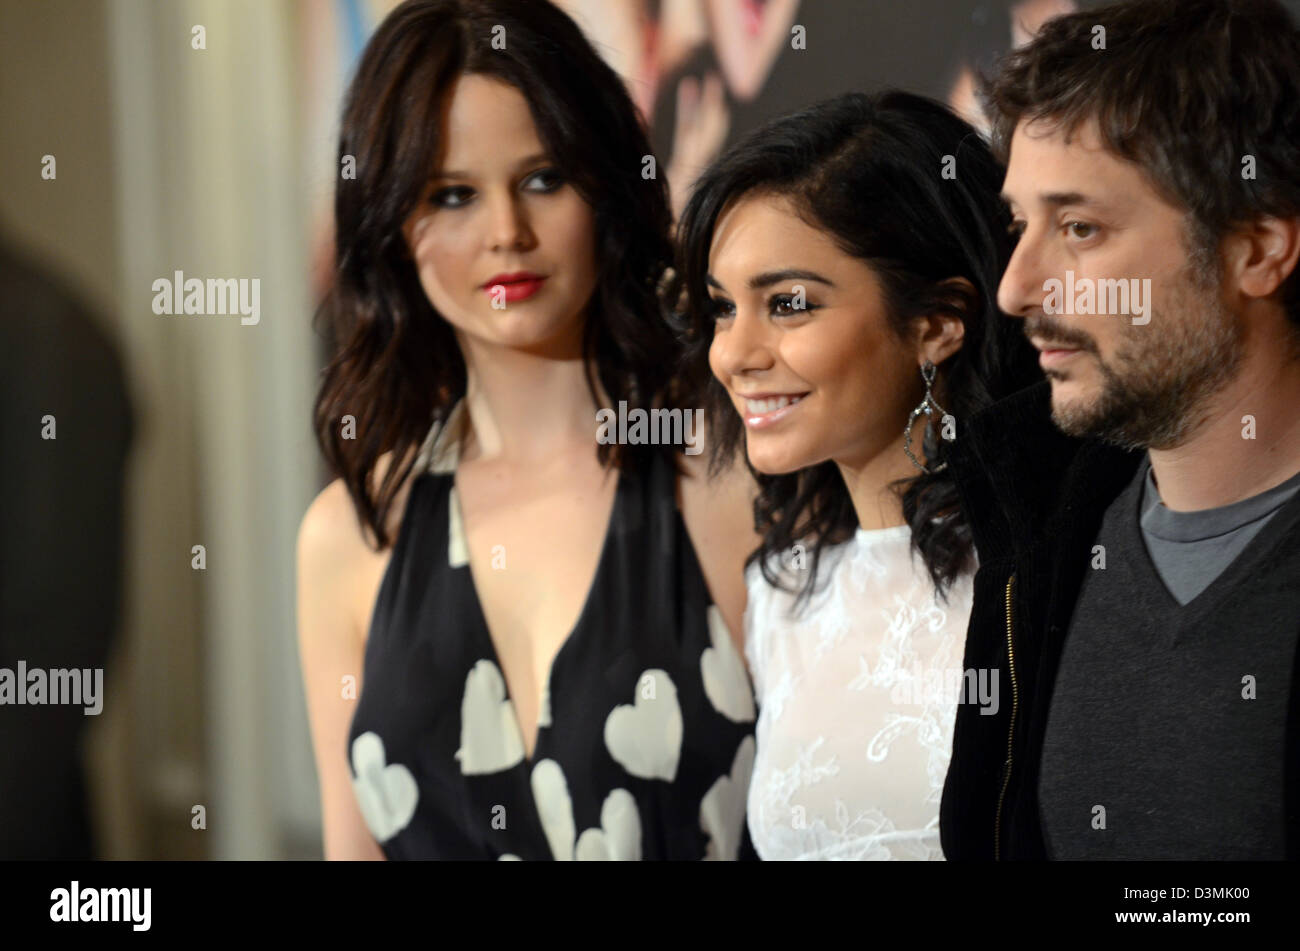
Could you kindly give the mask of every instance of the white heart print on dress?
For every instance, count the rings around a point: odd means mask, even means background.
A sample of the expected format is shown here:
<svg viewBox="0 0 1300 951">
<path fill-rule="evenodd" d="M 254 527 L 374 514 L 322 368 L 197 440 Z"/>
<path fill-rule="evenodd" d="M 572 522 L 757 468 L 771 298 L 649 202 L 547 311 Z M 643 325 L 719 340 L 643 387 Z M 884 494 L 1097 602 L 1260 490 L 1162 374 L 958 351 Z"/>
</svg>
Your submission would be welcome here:
<svg viewBox="0 0 1300 951">
<path fill-rule="evenodd" d="M 704 858 L 710 860 L 736 861 L 738 854 L 746 811 L 746 803 L 755 756 L 755 741 L 753 735 L 747 735 L 738 746 L 729 776 L 721 776 L 703 797 L 700 807 L 700 827 L 710 838 Z"/>
<path fill-rule="evenodd" d="M 705 694 L 716 710 L 734 722 L 743 723 L 754 721 L 756 713 L 752 688 L 742 660 L 732 640 L 721 612 L 716 605 L 710 605 L 707 614 L 711 645 L 702 652 L 700 664 Z"/>
<path fill-rule="evenodd" d="M 634 704 L 616 706 L 607 717 L 604 730 L 605 743 L 613 759 L 631 775 L 645 779 L 661 779 L 671 782 L 675 777 L 680 757 L 683 734 L 683 721 L 675 686 L 667 673 L 659 669 L 648 669 L 641 674 L 634 690 Z"/>
<path fill-rule="evenodd" d="M 529 779 L 538 815 L 553 856 L 557 861 L 571 861 L 574 856 L 575 822 L 573 815 L 572 802 L 562 768 L 555 760 L 545 759 L 536 764 Z"/>
<path fill-rule="evenodd" d="M 464 775 L 487 774 L 506 770 L 524 759 L 524 745 L 512 704 L 506 697 L 504 678 L 493 661 L 484 659 L 477 662 L 467 676 L 461 711 L 461 742 L 455 756 Z"/>
<path fill-rule="evenodd" d="M 576 854 L 577 860 L 632 861 L 641 861 L 642 831 L 635 799 L 629 791 L 620 788 L 610 792 L 603 803 L 601 813 L 601 829 L 587 829 L 578 840 Z"/>
<path fill-rule="evenodd" d="M 377 841 L 383 843 L 394 836 L 409 824 L 414 814 L 418 800 L 418 789 L 415 779 L 407 767 L 401 764 L 387 764 L 383 740 L 375 732 L 365 732 L 354 739 L 351 750 L 354 794 L 365 822 Z"/>
<path fill-rule="evenodd" d="M 641 826 L 635 798 L 626 789 L 615 789 L 605 799 L 601 812 L 601 828 L 585 830 L 575 846 L 574 838 L 576 827 L 571 799 L 562 767 L 554 760 L 546 759 L 537 763 L 529 779 L 540 822 L 554 858 L 560 861 L 620 860 L 637 861 L 641 860 Z M 518 860 L 517 855 L 503 856 L 502 860 Z"/>
</svg>

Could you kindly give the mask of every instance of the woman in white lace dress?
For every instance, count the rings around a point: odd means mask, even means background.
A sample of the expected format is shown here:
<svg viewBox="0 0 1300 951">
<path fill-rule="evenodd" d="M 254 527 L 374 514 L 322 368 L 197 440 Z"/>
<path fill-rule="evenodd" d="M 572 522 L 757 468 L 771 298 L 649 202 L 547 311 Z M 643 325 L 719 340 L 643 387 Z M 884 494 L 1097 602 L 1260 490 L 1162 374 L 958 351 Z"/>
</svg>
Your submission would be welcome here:
<svg viewBox="0 0 1300 951">
<path fill-rule="evenodd" d="M 681 221 L 679 280 L 684 284 L 696 372 L 713 419 L 715 462 L 743 447 L 762 488 L 754 513 L 765 539 L 747 569 L 746 653 L 760 706 L 747 820 L 758 853 L 765 859 L 940 859 L 938 817 L 957 701 L 999 704 L 1001 688 L 989 672 L 962 670 L 976 558 L 954 485 L 944 470 L 945 440 L 960 438 L 962 420 L 995 398 L 1033 382 L 1033 353 L 1011 321 L 998 318 L 995 290 L 1010 249 L 1009 218 L 997 196 L 1003 174 L 983 141 L 970 126 L 937 103 L 902 92 L 848 94 L 770 124 L 737 145 L 703 176 Z"/>
</svg>

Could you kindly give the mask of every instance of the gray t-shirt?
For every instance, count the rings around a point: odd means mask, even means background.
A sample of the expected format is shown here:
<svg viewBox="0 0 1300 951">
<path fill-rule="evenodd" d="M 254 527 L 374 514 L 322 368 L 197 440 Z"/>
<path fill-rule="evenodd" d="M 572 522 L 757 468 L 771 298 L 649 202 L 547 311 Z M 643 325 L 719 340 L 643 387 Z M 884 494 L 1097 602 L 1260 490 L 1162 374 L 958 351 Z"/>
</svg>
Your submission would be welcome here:
<svg viewBox="0 0 1300 951">
<path fill-rule="evenodd" d="M 1140 522 L 1145 545 L 1161 579 L 1178 602 L 1184 606 L 1198 596 L 1245 548 L 1276 512 L 1300 490 L 1300 473 L 1275 487 L 1250 498 L 1222 507 L 1203 511 L 1181 512 L 1168 509 L 1161 500 L 1147 459 L 1143 463 L 1143 489 Z"/>
<path fill-rule="evenodd" d="M 1050 700 L 1038 776 L 1040 814 L 1048 855 L 1057 859 L 1281 859 L 1285 855 L 1287 720 L 1300 622 L 1300 497 L 1292 490 L 1288 504 L 1258 506 L 1255 499 L 1209 512 L 1165 513 L 1180 527 L 1194 523 L 1173 544 L 1176 558 L 1192 559 L 1192 550 L 1209 553 L 1192 572 L 1166 561 L 1163 579 L 1142 530 L 1145 468 L 1141 467 L 1105 513 L 1068 628 Z M 1224 566 L 1214 540 L 1264 518 L 1263 508 L 1274 510 Z M 1200 591 L 1184 604 L 1174 597 L 1167 580 L 1186 575 L 1185 593 Z"/>
</svg>

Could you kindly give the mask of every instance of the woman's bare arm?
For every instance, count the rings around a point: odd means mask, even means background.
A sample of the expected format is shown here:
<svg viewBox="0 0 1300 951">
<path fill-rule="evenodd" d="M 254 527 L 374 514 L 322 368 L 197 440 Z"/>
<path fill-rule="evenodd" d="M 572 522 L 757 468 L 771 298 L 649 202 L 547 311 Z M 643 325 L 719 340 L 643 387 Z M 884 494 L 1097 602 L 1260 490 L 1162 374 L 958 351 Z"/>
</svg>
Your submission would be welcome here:
<svg viewBox="0 0 1300 951">
<path fill-rule="evenodd" d="M 384 860 L 384 855 L 365 824 L 353 793 L 351 768 L 347 758 L 347 736 L 362 684 L 364 640 L 358 625 L 357 586 L 359 554 L 365 545 L 343 482 L 337 480 L 322 491 L 304 515 L 297 539 L 297 604 L 298 640 L 310 723 L 320 785 L 325 859 Z M 345 690 L 346 677 L 352 677 L 350 690 Z"/>
</svg>

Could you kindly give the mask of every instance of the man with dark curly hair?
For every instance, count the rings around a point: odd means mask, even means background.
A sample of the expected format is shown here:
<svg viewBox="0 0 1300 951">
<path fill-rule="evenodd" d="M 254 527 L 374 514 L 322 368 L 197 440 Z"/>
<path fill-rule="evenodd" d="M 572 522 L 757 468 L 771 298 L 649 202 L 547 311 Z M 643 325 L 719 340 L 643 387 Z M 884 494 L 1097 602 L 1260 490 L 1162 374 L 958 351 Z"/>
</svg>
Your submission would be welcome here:
<svg viewBox="0 0 1300 951">
<path fill-rule="evenodd" d="M 1018 244 L 999 288 L 999 304 L 1038 350 L 1046 380 L 971 419 L 951 453 L 981 560 L 964 666 L 996 671 L 1010 700 L 992 717 L 969 705 L 959 709 L 942 810 L 942 843 L 949 859 L 1281 859 L 1300 855 L 1300 706 L 1296 653 L 1300 630 L 1300 39 L 1300 31 L 1278 0 L 1131 0 L 1058 18 L 1005 60 L 986 90 Z"/>
</svg>

